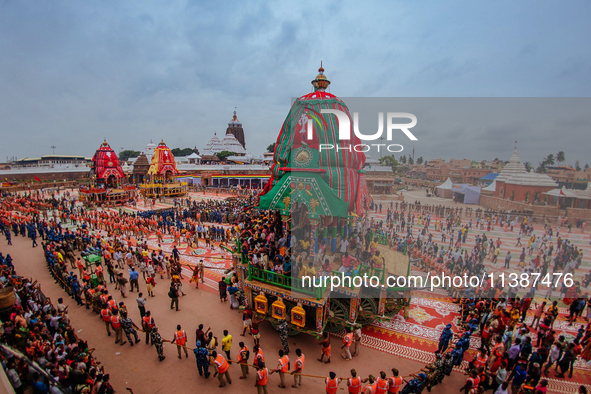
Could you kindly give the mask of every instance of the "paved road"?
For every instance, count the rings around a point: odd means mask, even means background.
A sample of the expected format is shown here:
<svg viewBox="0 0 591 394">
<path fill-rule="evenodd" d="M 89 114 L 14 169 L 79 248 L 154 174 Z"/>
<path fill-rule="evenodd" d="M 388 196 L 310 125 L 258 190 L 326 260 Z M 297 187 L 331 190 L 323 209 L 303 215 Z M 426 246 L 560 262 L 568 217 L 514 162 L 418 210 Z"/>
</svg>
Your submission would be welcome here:
<svg viewBox="0 0 591 394">
<path fill-rule="evenodd" d="M 199 377 L 193 355 L 186 359 L 178 360 L 175 345 L 165 345 L 164 352 L 167 357 L 163 362 L 159 362 L 154 348 L 142 342 L 134 347 L 114 345 L 114 336 L 108 337 L 99 316 L 75 304 L 54 281 L 48 272 L 41 248 L 30 249 L 30 239 L 13 237 L 13 246 L 7 247 L 2 239 L 1 252 L 12 254 L 18 274 L 38 279 L 45 294 L 56 302 L 58 297 L 64 297 L 68 306 L 73 326 L 81 337 L 88 341 L 90 348 L 97 348 L 94 354 L 111 376 L 112 383 L 118 392 L 125 392 L 125 387 L 133 387 L 135 394 L 168 393 L 192 393 L 196 390 L 211 389 L 214 393 L 218 388 L 218 380 L 211 377 L 207 380 Z M 253 343 L 251 337 L 241 338 L 242 322 L 240 313 L 230 310 L 228 304 L 221 304 L 216 294 L 190 287 L 186 282 L 184 286 L 187 296 L 180 299 L 180 312 L 169 310 L 169 300 L 167 296 L 168 284 L 166 280 L 159 280 L 155 289 L 156 297 L 148 299 L 147 309 L 151 310 L 162 335 L 171 340 L 177 324 L 181 324 L 188 334 L 190 346 L 195 343 L 195 329 L 200 322 L 211 328 L 220 341 L 223 329 L 228 329 L 234 338 L 232 355 L 236 354 L 239 341 L 244 340 L 251 350 Z M 342 377 L 349 376 L 349 370 L 354 367 L 361 376 L 376 375 L 382 370 L 388 372 L 395 366 L 404 376 L 415 372 L 425 365 L 367 348 L 362 348 L 361 355 L 348 363 L 339 357 L 340 339 L 333 338 L 333 362 L 328 365 L 318 363 L 319 348 L 311 336 L 300 335 L 290 339 L 291 355 L 295 359 L 294 350 L 299 347 L 307 357 L 305 371 L 310 374 L 325 376 L 332 370 Z M 261 343 L 268 365 L 274 368 L 280 346 L 278 335 L 268 323 L 261 324 Z M 229 393 L 255 392 L 253 373 L 247 380 L 239 380 L 240 369 L 233 364 L 230 369 L 233 385 L 218 390 Z M 450 392 L 449 388 L 460 389 L 465 379 L 463 375 L 456 373 L 446 379 L 445 385 L 434 388 L 433 393 Z M 298 391 L 309 393 L 324 393 L 324 382 L 320 379 L 304 378 L 302 386 Z M 136 293 L 130 293 L 125 300 L 131 317 L 139 326 L 140 318 L 135 301 Z M 290 383 L 286 390 L 278 389 L 279 377 L 273 374 L 268 385 L 270 394 L 285 391 L 295 392 Z M 117 303 L 122 300 L 116 292 Z M 140 290 L 146 291 L 141 284 Z"/>
</svg>

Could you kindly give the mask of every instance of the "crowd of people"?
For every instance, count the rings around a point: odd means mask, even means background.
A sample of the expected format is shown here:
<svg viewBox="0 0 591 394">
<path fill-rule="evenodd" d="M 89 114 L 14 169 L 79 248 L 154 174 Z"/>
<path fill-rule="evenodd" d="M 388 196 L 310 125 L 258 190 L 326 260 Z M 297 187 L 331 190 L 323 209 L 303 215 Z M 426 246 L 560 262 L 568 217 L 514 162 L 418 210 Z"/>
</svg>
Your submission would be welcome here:
<svg viewBox="0 0 591 394">
<path fill-rule="evenodd" d="M 32 279 L 19 276 L 16 272 L 10 255 L 3 256 L 0 252 L 0 289 L 5 289 L 15 296 L 14 306 L 3 312 L 3 323 L 0 330 L 0 345 L 6 345 L 0 353 L 0 358 L 8 378 L 16 393 L 24 393 L 31 389 L 36 393 L 66 393 L 65 388 L 75 393 L 114 393 L 109 376 L 93 356 L 94 349 L 88 347 L 88 343 L 77 335 L 71 324 L 67 307 L 61 297 L 56 304 L 44 295 L 38 282 Z M 12 348 L 20 353 L 13 352 Z"/>
</svg>

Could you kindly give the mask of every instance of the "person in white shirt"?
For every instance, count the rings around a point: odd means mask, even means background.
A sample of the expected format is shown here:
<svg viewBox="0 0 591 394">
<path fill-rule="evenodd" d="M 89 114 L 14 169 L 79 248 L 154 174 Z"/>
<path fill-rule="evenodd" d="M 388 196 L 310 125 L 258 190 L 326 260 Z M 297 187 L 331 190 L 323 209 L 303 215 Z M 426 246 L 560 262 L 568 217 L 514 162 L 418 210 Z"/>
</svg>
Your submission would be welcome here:
<svg viewBox="0 0 591 394">
<path fill-rule="evenodd" d="M 341 254 L 343 254 L 347 251 L 349 243 L 350 242 L 346 239 L 341 239 L 340 246 L 340 250 Z"/>
<path fill-rule="evenodd" d="M 116 261 L 118 266 L 121 267 L 123 264 L 123 255 L 121 251 L 119 250 L 118 250 L 114 253 L 114 257 Z"/>
<path fill-rule="evenodd" d="M 504 381 L 494 394 L 507 394 L 509 393 L 508 388 L 508 382 Z"/>
<path fill-rule="evenodd" d="M 16 370 L 16 365 L 13 359 L 8 362 L 6 373 L 6 374 L 10 381 L 16 393 L 21 393 L 23 392 L 22 387 L 22 383 L 20 379 L 20 377 L 17 371 Z"/>
<path fill-rule="evenodd" d="M 548 376 L 549 369 L 559 360 L 562 354 L 562 346 L 560 343 L 556 342 L 551 347 L 551 348 L 549 352 L 548 361 L 545 366 L 544 371 L 544 376 Z"/>
</svg>

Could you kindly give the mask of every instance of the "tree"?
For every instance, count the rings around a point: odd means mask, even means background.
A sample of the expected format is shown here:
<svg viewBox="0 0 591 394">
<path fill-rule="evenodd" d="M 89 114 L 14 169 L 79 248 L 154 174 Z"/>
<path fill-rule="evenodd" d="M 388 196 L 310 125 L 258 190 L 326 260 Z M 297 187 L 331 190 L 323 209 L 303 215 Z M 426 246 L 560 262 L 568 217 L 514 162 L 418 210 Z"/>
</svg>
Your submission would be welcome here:
<svg viewBox="0 0 591 394">
<path fill-rule="evenodd" d="M 538 167 L 536 168 L 535 172 L 540 173 L 545 173 L 546 171 L 546 163 L 547 162 L 544 161 L 540 162 Z"/>
<path fill-rule="evenodd" d="M 395 158 L 394 156 L 390 155 L 389 156 L 385 156 L 379 159 L 379 163 L 382 165 L 391 167 L 393 175 L 394 174 L 395 174 L 397 170 L 399 163 Z"/>
<path fill-rule="evenodd" d="M 407 155 L 404 155 L 400 157 L 400 163 L 406 164 L 407 161 L 406 156 Z"/>
<path fill-rule="evenodd" d="M 553 154 L 549 154 L 545 160 L 546 167 L 548 165 L 554 165 L 555 163 L 555 158 Z"/>
<path fill-rule="evenodd" d="M 588 163 L 586 165 L 585 163 L 584 170 L 588 170 L 590 167 Z"/>
<path fill-rule="evenodd" d="M 272 153 L 274 153 L 276 145 L 276 142 L 275 142 L 271 144 L 267 147 L 267 152 Z"/>
<path fill-rule="evenodd" d="M 225 161 L 228 156 L 234 156 L 239 154 L 235 152 L 225 151 L 221 151 L 223 152 L 216 153 L 216 155 L 220 160 L 221 161 Z"/>
<path fill-rule="evenodd" d="M 134 157 L 138 157 L 141 153 L 140 151 L 128 150 L 124 150 L 120 152 L 118 156 L 120 161 L 126 161 L 130 158 Z"/>
<path fill-rule="evenodd" d="M 423 158 L 422 156 L 417 159 L 417 164 L 419 164 L 419 165 L 423 163 Z"/>
<path fill-rule="evenodd" d="M 531 171 L 533 168 L 530 162 L 525 162 L 524 164 L 526 171 L 531 172 Z"/>
<path fill-rule="evenodd" d="M 194 148 L 173 148 L 172 150 L 171 148 L 171 153 L 176 157 L 182 157 L 191 155 L 192 153 L 196 153 Z"/>
<path fill-rule="evenodd" d="M 411 165 L 415 164 L 414 163 L 414 160 L 413 159 L 410 155 L 408 159 L 408 164 Z"/>
<path fill-rule="evenodd" d="M 581 171 L 580 163 L 579 160 L 576 160 L 575 164 L 575 168 L 577 171 Z"/>
<path fill-rule="evenodd" d="M 566 160 L 565 153 L 564 151 L 559 151 L 556 156 L 556 161 L 560 163 L 562 163 Z"/>
</svg>

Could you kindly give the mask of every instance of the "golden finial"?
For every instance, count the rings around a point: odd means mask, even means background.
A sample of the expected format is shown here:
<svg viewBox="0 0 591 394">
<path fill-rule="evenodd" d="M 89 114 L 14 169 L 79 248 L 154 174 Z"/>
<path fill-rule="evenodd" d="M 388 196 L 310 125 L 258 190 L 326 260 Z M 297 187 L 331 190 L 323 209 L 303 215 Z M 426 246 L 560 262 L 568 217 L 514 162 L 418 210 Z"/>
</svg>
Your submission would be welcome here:
<svg viewBox="0 0 591 394">
<path fill-rule="evenodd" d="M 322 61 L 321 60 L 321 65 L 319 69 L 318 70 L 319 73 L 316 78 L 311 82 L 314 87 L 314 91 L 325 91 L 328 86 L 330 85 L 330 81 L 328 80 L 324 74 L 324 70 L 322 65 Z"/>
</svg>

